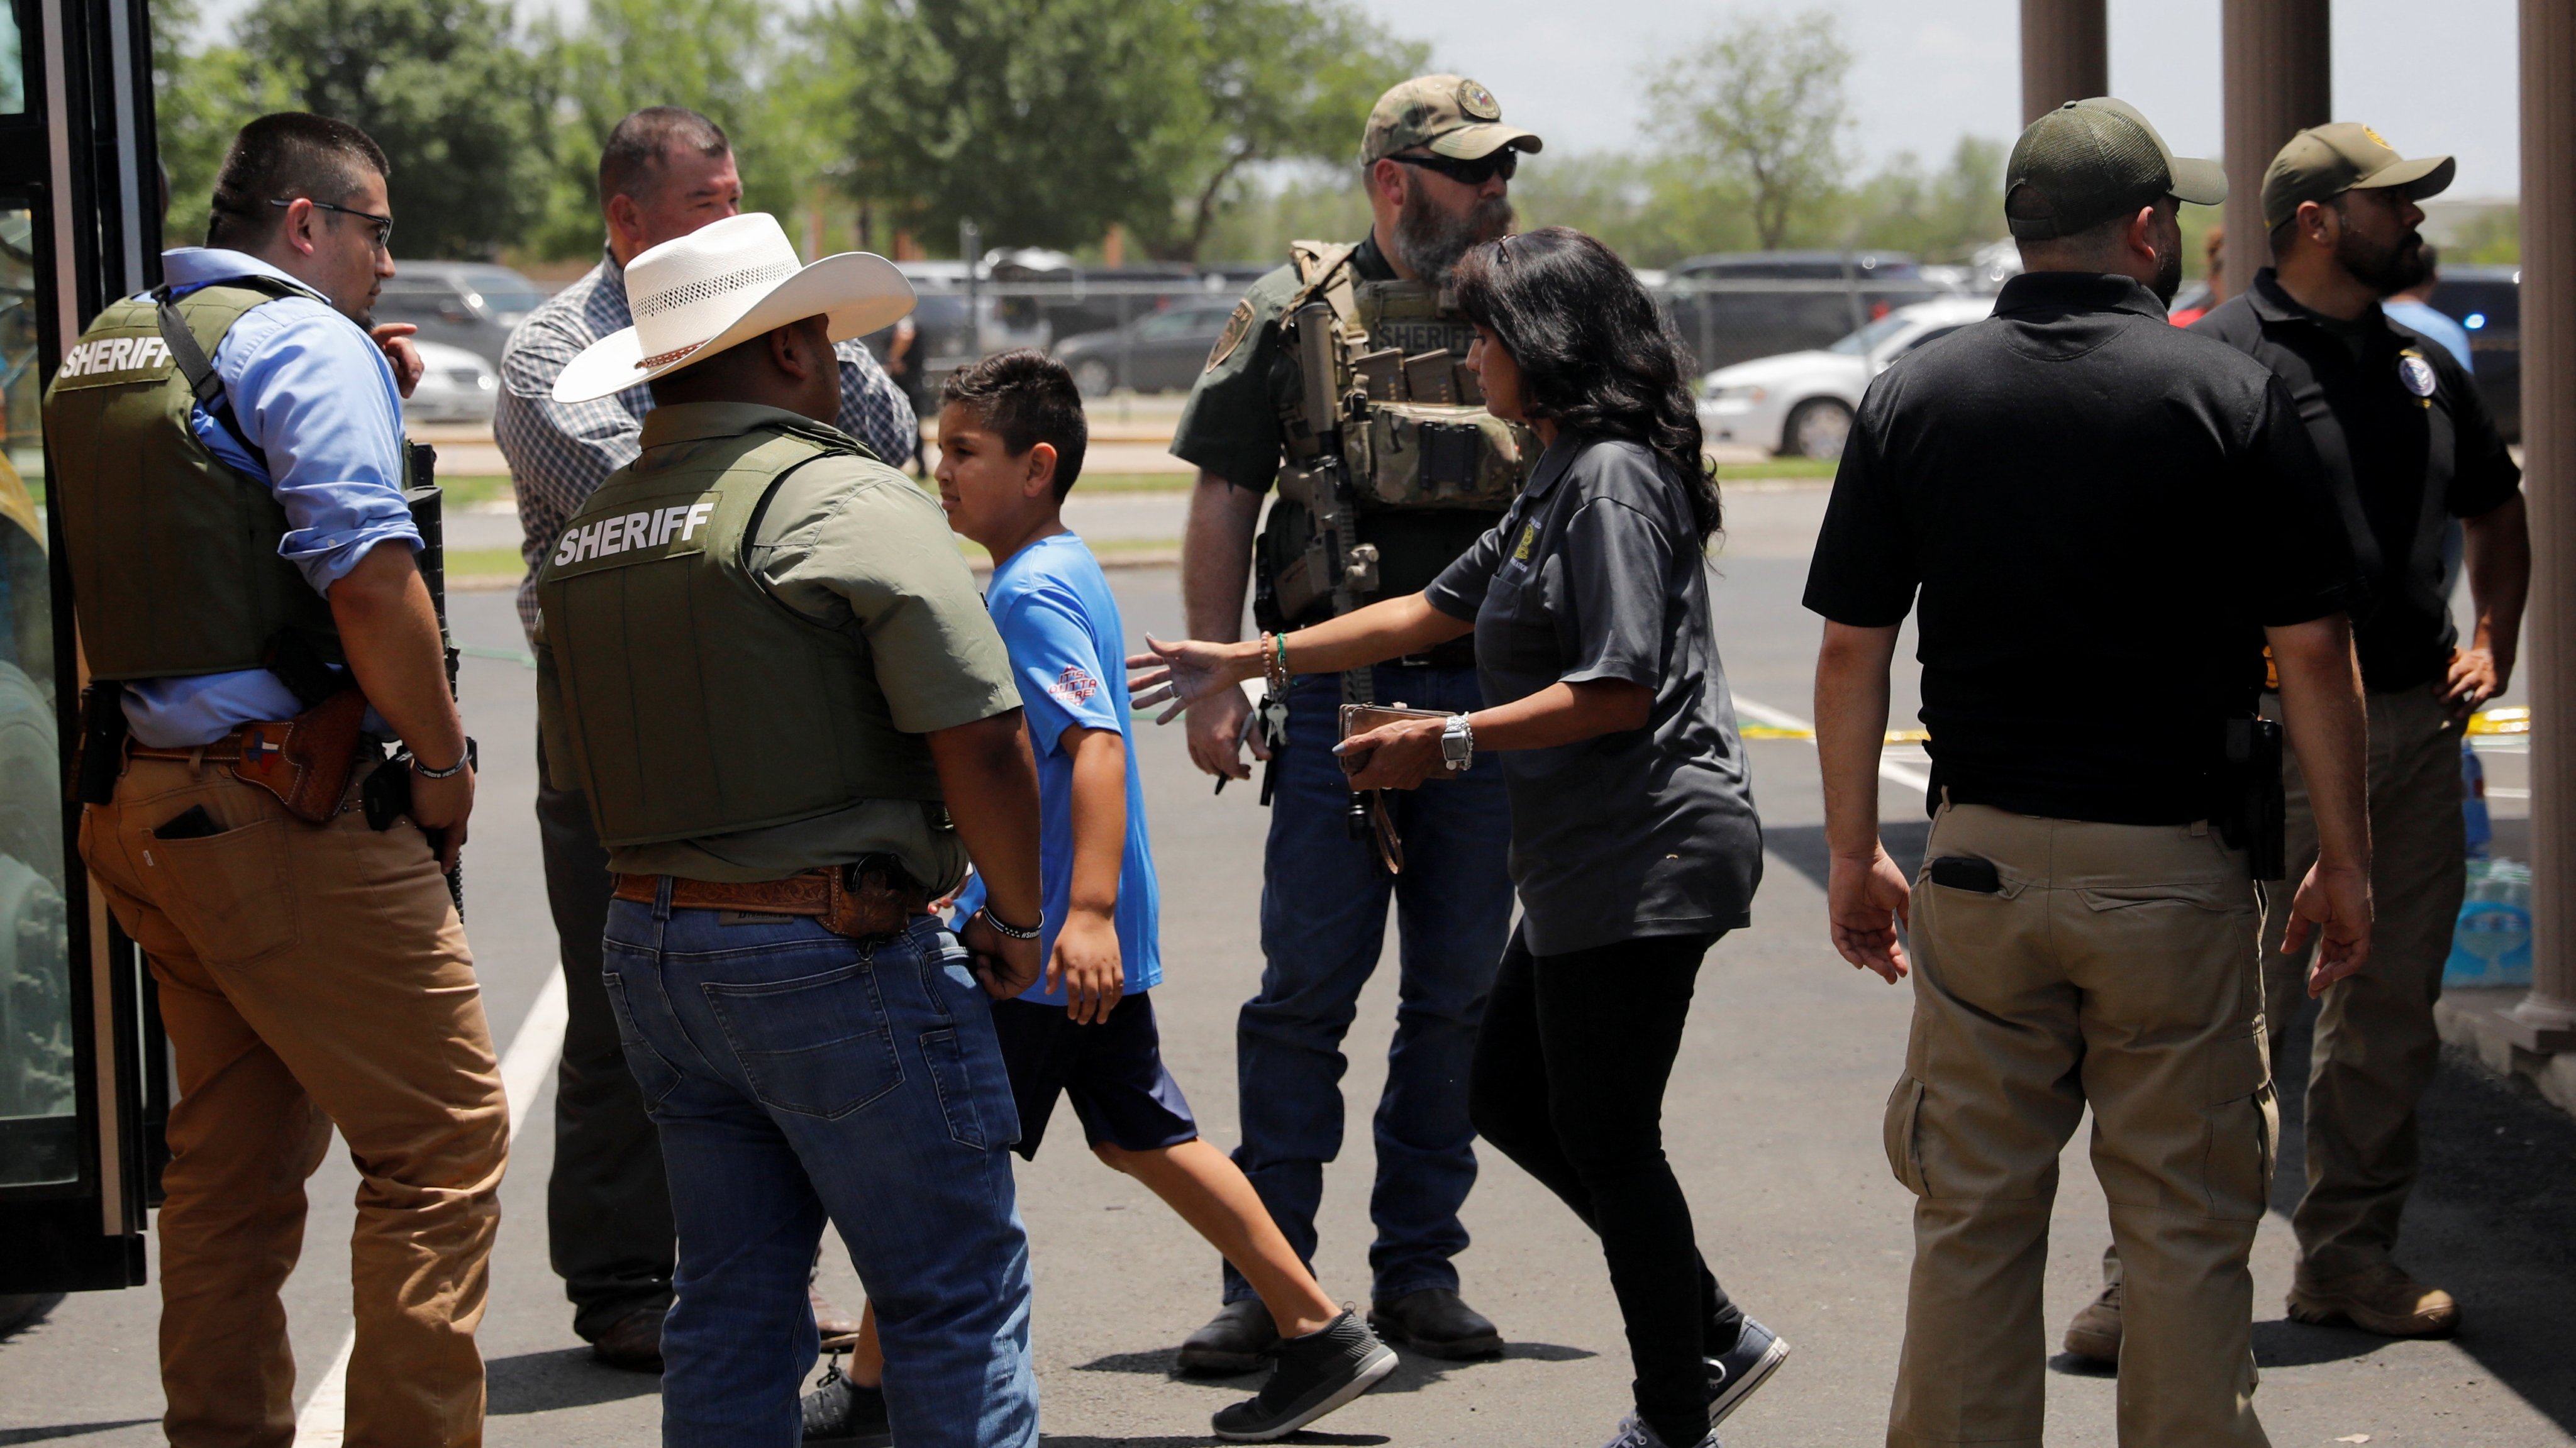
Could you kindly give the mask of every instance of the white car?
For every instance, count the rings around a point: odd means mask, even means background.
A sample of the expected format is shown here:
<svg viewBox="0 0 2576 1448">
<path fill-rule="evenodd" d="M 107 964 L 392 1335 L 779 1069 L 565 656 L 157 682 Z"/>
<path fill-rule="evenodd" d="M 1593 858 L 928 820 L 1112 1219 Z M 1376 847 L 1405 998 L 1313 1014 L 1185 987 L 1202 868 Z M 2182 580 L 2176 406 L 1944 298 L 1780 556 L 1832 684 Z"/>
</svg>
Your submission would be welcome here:
<svg viewBox="0 0 2576 1448">
<path fill-rule="evenodd" d="M 1697 408 L 1706 439 L 1712 443 L 1751 443 L 1782 455 L 1829 459 L 1840 456 L 1855 410 L 1869 382 L 1890 363 L 1911 350 L 1991 314 L 1992 296 L 1942 297 L 1898 308 L 1824 348 L 1744 361 L 1706 374 Z"/>
<path fill-rule="evenodd" d="M 480 356 L 459 346 L 413 339 L 424 361 L 424 372 L 411 397 L 404 402 L 405 419 L 411 422 L 489 422 L 496 412 L 498 377 Z"/>
</svg>

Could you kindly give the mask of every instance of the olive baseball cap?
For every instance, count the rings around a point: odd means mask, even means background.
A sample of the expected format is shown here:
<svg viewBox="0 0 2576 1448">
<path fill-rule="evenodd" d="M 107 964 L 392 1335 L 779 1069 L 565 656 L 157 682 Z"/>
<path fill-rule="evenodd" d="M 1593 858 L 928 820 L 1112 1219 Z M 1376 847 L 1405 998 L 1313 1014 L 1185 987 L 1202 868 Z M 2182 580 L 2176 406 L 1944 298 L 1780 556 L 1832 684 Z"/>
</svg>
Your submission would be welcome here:
<svg viewBox="0 0 2576 1448">
<path fill-rule="evenodd" d="M 2169 195 L 2193 204 L 2216 205 L 2224 202 L 2228 189 L 2223 169 L 2216 161 L 2176 157 L 2149 122 L 2132 106 L 2111 97 L 2071 101 L 2031 122 L 2015 143 L 2007 165 L 2005 210 L 2011 235 L 2020 240 L 2045 240 L 2074 235 Z"/>
<path fill-rule="evenodd" d="M 2261 197 L 2265 226 L 2275 229 L 2292 218 L 2302 202 L 2325 202 L 2349 190 L 2406 187 L 2409 200 L 2429 197 L 2446 189 L 2454 179 L 2457 164 L 2452 156 L 2409 159 L 2401 157 L 2375 130 L 2365 124 L 2346 122 L 2314 127 L 2298 132 L 2273 159 L 2264 176 Z"/>
<path fill-rule="evenodd" d="M 1389 155 L 1422 145 L 1436 154 L 1462 160 L 1480 159 L 1509 144 L 1534 154 L 1544 146 L 1537 134 L 1502 124 L 1500 106 L 1490 91 L 1474 80 L 1450 73 L 1412 78 L 1393 87 L 1378 100 L 1368 120 L 1359 159 L 1364 168 Z"/>
</svg>

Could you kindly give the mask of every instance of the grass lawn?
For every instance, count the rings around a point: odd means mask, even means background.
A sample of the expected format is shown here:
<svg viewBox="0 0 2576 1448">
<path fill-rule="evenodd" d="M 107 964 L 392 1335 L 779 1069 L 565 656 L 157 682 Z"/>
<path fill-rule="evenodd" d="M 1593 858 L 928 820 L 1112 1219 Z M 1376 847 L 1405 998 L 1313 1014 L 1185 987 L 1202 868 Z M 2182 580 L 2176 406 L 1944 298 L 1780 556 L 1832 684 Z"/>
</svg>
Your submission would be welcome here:
<svg viewBox="0 0 2576 1448">
<path fill-rule="evenodd" d="M 524 562 L 517 548 L 486 549 L 451 551 L 445 556 L 446 574 L 452 580 L 471 578 L 519 578 L 524 572 Z"/>
<path fill-rule="evenodd" d="M 507 501 L 513 497 L 511 479 L 506 475 L 443 475 L 438 479 L 448 505 L 460 509 L 491 501 Z"/>
<path fill-rule="evenodd" d="M 1837 464 L 1836 460 L 1787 457 L 1780 457 L 1753 463 L 1724 463 L 1717 465 L 1716 476 L 1721 481 L 1767 479 L 1820 479 L 1829 480 L 1835 476 Z"/>
</svg>

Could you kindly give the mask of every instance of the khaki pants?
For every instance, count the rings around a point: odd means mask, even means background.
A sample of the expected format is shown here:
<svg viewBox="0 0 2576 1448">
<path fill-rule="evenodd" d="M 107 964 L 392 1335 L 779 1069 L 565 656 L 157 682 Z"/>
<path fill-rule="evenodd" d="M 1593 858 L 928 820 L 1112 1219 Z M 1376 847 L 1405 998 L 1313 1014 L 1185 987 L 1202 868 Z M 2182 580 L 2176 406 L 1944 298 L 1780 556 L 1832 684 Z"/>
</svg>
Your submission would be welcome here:
<svg viewBox="0 0 2576 1448">
<path fill-rule="evenodd" d="M 2293 1215 L 2304 1277 L 2329 1280 L 2386 1259 L 2396 1243 L 2403 1206 L 2418 1173 L 2417 1105 L 2439 1062 L 2440 1043 L 2433 1012 L 2465 887 L 2465 843 L 2459 756 L 2461 725 L 2430 687 L 2368 695 L 2368 781 L 2375 913 L 2369 961 L 2361 973 L 2327 989 L 2316 1025 L 2304 1115 L 2306 1189 Z M 2287 765 L 2289 882 L 2275 894 L 2263 926 L 2267 1016 L 2274 1048 L 2304 1000 L 2313 944 L 2296 958 L 2279 954 L 2293 887 L 2317 859 L 2317 836 L 2303 778 L 2294 759 Z M 2267 713 L 2278 718 L 2277 699 L 2266 699 Z"/>
<path fill-rule="evenodd" d="M 362 1175 L 352 1247 L 356 1342 L 347 1378 L 347 1441 L 354 1446 L 479 1444 L 485 1384 L 473 1335 L 484 1308 L 508 1117 L 466 939 L 422 834 L 407 823 L 377 834 L 353 808 L 321 828 L 292 819 L 272 796 L 212 766 L 135 758 L 108 804 L 85 811 L 80 848 L 118 921 L 149 955 L 178 1072 L 159 1234 L 163 1301 L 160 1342 L 168 1440 L 179 1448 L 291 1444 L 295 1366 L 278 1291 L 302 1248 L 306 1178 L 318 1167 L 336 1123 Z M 194 840 L 158 840 L 152 831 L 201 804 L 223 832 Z"/>
<path fill-rule="evenodd" d="M 2118 1438 L 2131 1448 L 2266 1444 L 2252 1401 L 2250 1246 L 2264 1208 L 2277 1127 L 2258 1016 L 2257 905 L 2242 853 L 2227 850 L 2206 826 L 2136 827 L 2033 818 L 1977 806 L 1944 806 L 1934 823 L 1926 858 L 1963 854 L 1993 861 L 2004 885 L 1992 895 L 1919 882 L 1911 913 L 1916 1005 L 1906 1067 L 1887 1109 L 1887 1151 L 1896 1176 L 1918 1196 L 1907 1327 L 1887 1439 L 1892 1448 L 1939 1444 L 2039 1445 L 2048 1346 L 2041 1295 L 2059 1154 L 2089 1102 L 2096 1118 L 2091 1153 L 2128 1271 L 2125 1344 L 2118 1387 Z"/>
</svg>

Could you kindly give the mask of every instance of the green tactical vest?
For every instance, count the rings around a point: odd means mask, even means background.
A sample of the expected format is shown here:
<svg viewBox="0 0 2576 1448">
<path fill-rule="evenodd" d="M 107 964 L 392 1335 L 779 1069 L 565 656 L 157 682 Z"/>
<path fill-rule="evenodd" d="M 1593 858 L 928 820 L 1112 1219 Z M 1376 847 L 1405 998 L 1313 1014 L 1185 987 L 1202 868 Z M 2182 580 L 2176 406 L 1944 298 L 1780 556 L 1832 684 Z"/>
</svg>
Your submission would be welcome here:
<svg viewBox="0 0 2576 1448">
<path fill-rule="evenodd" d="M 790 472 L 821 457 L 872 457 L 848 437 L 819 424 L 809 428 L 778 425 L 686 447 L 653 449 L 608 479 L 571 518 L 538 583 L 543 636 L 554 665 L 541 707 L 594 811 L 601 839 L 611 848 L 726 834 L 818 817 L 869 799 L 938 799 L 935 771 L 925 742 L 895 728 L 863 637 L 809 620 L 772 597 L 742 559 L 775 488 Z"/>
<path fill-rule="evenodd" d="M 1505 512 L 1538 456 L 1534 438 L 1486 412 L 1476 376 L 1463 365 L 1476 330 L 1434 287 L 1398 279 L 1363 280 L 1349 260 L 1354 249 L 1301 241 L 1291 245 L 1300 284 L 1283 311 L 1282 377 L 1274 382 L 1289 454 L 1258 548 L 1255 611 L 1265 629 L 1315 621 L 1330 614 L 1327 556 L 1307 497 L 1312 485 L 1301 463 L 1313 455 L 1315 433 L 1339 424 L 1344 459 L 1355 484 L 1357 540 L 1377 548 L 1379 587 L 1362 601 L 1420 591 Z M 1331 305 L 1337 327 L 1335 396 L 1364 399 L 1333 420 L 1303 417 L 1302 358 L 1285 322 L 1313 298 Z"/>
<path fill-rule="evenodd" d="M 300 631 L 333 663 L 343 658 L 329 604 L 278 551 L 290 522 L 269 487 L 220 461 L 189 426 L 193 394 L 159 333 L 156 304 L 149 296 L 122 299 L 105 308 L 64 358 L 43 404 L 54 502 L 60 507 L 83 645 L 93 677 L 112 680 L 182 677 L 261 668 L 269 641 L 283 628 Z M 192 291 L 175 306 L 210 358 L 235 321 L 257 305 L 306 290 L 271 278 L 249 277 Z"/>
</svg>

